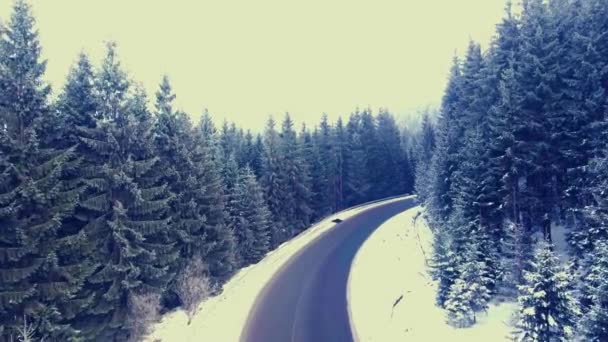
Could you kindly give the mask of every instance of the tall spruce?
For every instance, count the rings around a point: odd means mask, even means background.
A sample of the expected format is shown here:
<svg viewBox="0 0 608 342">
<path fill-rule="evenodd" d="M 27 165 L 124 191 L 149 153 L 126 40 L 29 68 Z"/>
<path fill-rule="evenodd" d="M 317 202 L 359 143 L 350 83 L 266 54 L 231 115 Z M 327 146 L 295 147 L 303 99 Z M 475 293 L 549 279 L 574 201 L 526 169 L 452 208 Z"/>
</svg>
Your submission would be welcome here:
<svg viewBox="0 0 608 342">
<path fill-rule="evenodd" d="M 571 339 L 574 332 L 576 316 L 578 312 L 571 289 L 571 277 L 562 266 L 548 244 L 541 242 L 535 252 L 530 271 L 525 272 L 523 284 L 519 287 L 520 293 L 518 299 L 520 307 L 517 328 L 518 339 L 524 341 L 562 341 Z"/>
<path fill-rule="evenodd" d="M 246 167 L 240 173 L 236 184 L 233 190 L 233 195 L 230 202 L 230 216 L 231 226 L 233 227 L 237 243 L 238 259 L 238 265 L 242 267 L 258 262 L 270 249 L 270 214 L 263 193 L 261 186 L 259 185 L 253 172 L 250 168 Z"/>
<path fill-rule="evenodd" d="M 47 100 L 50 88 L 42 79 L 47 63 L 40 58 L 41 48 L 30 6 L 24 1 L 16 1 L 8 27 L 0 33 L 0 150 L 0 224 L 3 228 L 0 233 L 0 337 L 4 341 L 17 336 L 16 329 L 26 318 L 35 330 L 35 338 L 69 340 L 75 338 L 77 333 L 67 322 L 68 316 L 59 311 L 62 301 L 69 301 L 82 284 L 79 270 L 70 268 L 72 261 L 58 249 L 62 247 L 70 248 L 77 244 L 77 238 L 62 230 L 62 222 L 71 215 L 77 202 L 82 187 L 72 187 L 61 179 L 63 175 L 70 171 L 73 149 L 54 149 L 47 145 L 48 136 L 55 136 L 55 132 L 47 131 L 50 115 Z"/>
<path fill-rule="evenodd" d="M 130 334 L 126 322 L 128 318 L 127 299 L 130 295 L 146 292 L 161 293 L 170 279 L 168 264 L 174 252 L 174 245 L 170 240 L 168 207 L 171 196 L 165 184 L 161 182 L 155 167 L 158 161 L 152 151 L 152 117 L 145 107 L 146 100 L 141 91 L 130 92 L 130 83 L 117 58 L 115 44 L 109 42 L 106 55 L 96 81 L 96 95 L 99 100 L 99 117 L 96 128 L 88 130 L 88 136 L 81 138 L 91 149 L 97 162 L 96 167 L 91 167 L 90 172 L 95 172 L 96 178 L 91 184 L 98 192 L 80 204 L 88 210 L 91 217 L 85 229 L 94 242 L 95 260 L 99 266 L 88 280 L 87 286 L 96 293 L 86 317 L 79 319 L 78 326 L 82 328 L 87 339 L 104 340 L 111 338 L 126 339 Z"/>
</svg>

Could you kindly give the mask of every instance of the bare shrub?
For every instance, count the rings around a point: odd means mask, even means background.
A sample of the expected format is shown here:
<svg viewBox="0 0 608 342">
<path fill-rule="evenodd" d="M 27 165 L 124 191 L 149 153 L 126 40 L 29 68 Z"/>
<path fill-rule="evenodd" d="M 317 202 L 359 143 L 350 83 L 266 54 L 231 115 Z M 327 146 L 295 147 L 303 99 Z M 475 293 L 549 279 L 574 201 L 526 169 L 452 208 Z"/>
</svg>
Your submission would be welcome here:
<svg viewBox="0 0 608 342">
<path fill-rule="evenodd" d="M 183 309 L 185 310 L 188 316 L 188 324 L 190 324 L 195 313 L 199 305 L 211 295 L 212 291 L 212 286 L 209 278 L 206 273 L 207 271 L 207 267 L 199 257 L 195 257 L 182 272 L 177 278 L 176 289 L 177 294 L 182 304 Z"/>
<path fill-rule="evenodd" d="M 133 293 L 129 295 L 128 302 L 128 323 L 130 331 L 130 341 L 138 341 L 144 336 L 149 333 L 150 327 L 160 318 L 160 294 L 152 292 L 147 292 L 145 293 Z"/>
</svg>

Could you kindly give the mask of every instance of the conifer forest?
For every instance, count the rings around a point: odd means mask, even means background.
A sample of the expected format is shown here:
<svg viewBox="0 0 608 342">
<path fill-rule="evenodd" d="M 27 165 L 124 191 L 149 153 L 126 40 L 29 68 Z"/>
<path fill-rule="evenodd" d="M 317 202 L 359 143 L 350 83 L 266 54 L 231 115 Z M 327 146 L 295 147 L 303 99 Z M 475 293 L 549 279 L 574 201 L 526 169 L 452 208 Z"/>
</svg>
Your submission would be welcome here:
<svg viewBox="0 0 608 342">
<path fill-rule="evenodd" d="M 151 99 L 121 66 L 116 44 L 108 43 L 102 65 L 93 65 L 86 54 L 78 55 L 64 86 L 53 99 L 43 78 L 45 70 L 35 19 L 25 0 L 17 0 L 6 26 L 1 28 L 0 53 L 0 341 L 112 341 L 139 340 L 149 310 L 142 302 L 157 303 L 160 312 L 187 305 L 197 294 L 183 284 L 207 284 L 200 291 L 219 292 L 223 283 L 240 268 L 257 262 L 267 253 L 326 215 L 361 203 L 409 192 L 413 190 L 413 177 L 404 139 L 392 114 L 387 111 L 356 110 L 346 121 L 329 122 L 326 116 L 313 126 L 295 127 L 288 113 L 277 121 L 270 117 L 262 134 L 253 133 L 228 122 L 217 125 L 205 111 L 197 122 L 171 105 L 176 97 L 168 77 L 162 77 L 157 91 Z"/>
<path fill-rule="evenodd" d="M 608 94 L 608 2 L 600 0 L 523 0 L 520 14 L 508 7 L 490 48 L 482 52 L 476 43 L 470 42 L 465 58 L 455 60 L 436 120 L 424 119 L 416 150 L 416 189 L 434 233 L 433 272 L 439 283 L 436 302 L 446 310 L 448 319 L 454 326 L 474 326 L 476 314 L 486 309 L 490 300 L 498 298 L 518 298 L 519 312 L 514 331 L 514 339 L 522 341 L 608 341 L 608 282 L 606 241 L 608 237 L 608 169 L 606 113 Z M 559 248 L 557 235 L 563 235 L 567 243 Z"/>
<path fill-rule="evenodd" d="M 215 123 L 211 112 L 187 113 L 177 108 L 170 77 L 159 74 L 157 92 L 149 95 L 121 64 L 119 44 L 107 41 L 104 58 L 97 66 L 84 51 L 76 57 L 62 88 L 53 90 L 45 78 L 46 64 L 33 11 L 26 0 L 15 0 L 11 14 L 0 27 L 0 341 L 140 341 L 159 316 L 181 307 L 192 316 L 201 299 L 221 293 L 223 285 L 239 270 L 262 261 L 265 255 L 329 215 L 363 203 L 413 193 L 434 236 L 430 272 L 437 284 L 436 301 L 451 326 L 464 329 L 474 326 L 493 301 L 517 301 L 518 310 L 512 323 L 514 341 L 608 341 L 608 0 L 527 0 L 508 6 L 487 49 L 471 40 L 463 58 L 455 56 L 439 109 L 425 111 L 416 127 L 404 127 L 390 110 L 354 109 L 349 116 L 332 121 L 327 117 L 297 126 L 289 114 L 268 118 L 262 133 L 226 121 Z"/>
</svg>

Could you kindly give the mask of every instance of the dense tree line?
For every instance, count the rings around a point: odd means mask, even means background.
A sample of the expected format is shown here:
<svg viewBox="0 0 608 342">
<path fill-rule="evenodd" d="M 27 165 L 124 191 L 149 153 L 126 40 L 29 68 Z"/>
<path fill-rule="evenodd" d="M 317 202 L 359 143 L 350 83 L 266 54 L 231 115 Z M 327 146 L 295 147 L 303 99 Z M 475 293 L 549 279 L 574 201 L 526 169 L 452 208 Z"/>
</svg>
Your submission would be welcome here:
<svg viewBox="0 0 608 342">
<path fill-rule="evenodd" d="M 413 176 L 401 134 L 391 113 L 382 110 L 376 117 L 369 110 L 355 111 L 345 125 L 341 119 L 332 125 L 325 116 L 312 130 L 303 125 L 298 134 L 288 113 L 279 125 L 271 118 L 262 134 L 255 134 L 226 122 L 218 129 L 206 111 L 195 125 L 187 114 L 174 108 L 175 93 L 165 76 L 151 102 L 141 87 L 127 76 L 118 59 L 116 45 L 110 42 L 100 67 L 94 67 L 85 53 L 79 56 L 57 98 L 50 100 L 50 87 L 43 80 L 46 62 L 41 59 L 41 47 L 30 8 L 24 0 L 17 0 L 8 25 L 1 28 L 0 51 L 0 342 L 15 337 L 27 321 L 32 337 L 47 340 L 124 340 L 137 338 L 132 322 L 146 320 L 135 315 L 143 309 L 128 307 L 133 303 L 143 304 L 157 297 L 163 310 L 180 305 L 183 274 L 203 274 L 216 290 L 239 268 L 257 262 L 269 251 L 328 214 L 359 203 L 412 191 Z"/>
<path fill-rule="evenodd" d="M 605 243 L 608 238 L 607 213 L 607 186 L 606 113 L 608 94 L 608 2 L 604 0 L 523 0 L 520 14 L 514 15 L 509 5 L 489 49 L 483 53 L 478 44 L 471 42 L 463 60 L 455 59 L 436 122 L 425 120 L 414 151 L 417 172 L 416 189 L 425 206 L 429 222 L 435 233 L 434 252 L 434 275 L 439 281 L 437 303 L 448 310 L 451 323 L 463 327 L 474 323 L 475 311 L 483 310 L 491 297 L 519 295 L 521 307 L 518 329 L 520 339 L 532 341 L 550 341 L 567 339 L 578 333 L 590 342 L 607 340 L 608 314 L 605 276 Z M 555 257 L 552 232 L 556 226 L 566 226 L 572 262 L 567 272 Z"/>
</svg>

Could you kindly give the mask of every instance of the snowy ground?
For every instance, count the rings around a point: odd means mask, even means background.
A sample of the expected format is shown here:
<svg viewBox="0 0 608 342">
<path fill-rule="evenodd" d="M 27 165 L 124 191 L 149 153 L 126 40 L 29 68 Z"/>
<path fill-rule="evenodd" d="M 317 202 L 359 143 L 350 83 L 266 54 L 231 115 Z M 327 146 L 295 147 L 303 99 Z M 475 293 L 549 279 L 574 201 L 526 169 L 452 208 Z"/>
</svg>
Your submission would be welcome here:
<svg viewBox="0 0 608 342">
<path fill-rule="evenodd" d="M 431 232 L 419 216 L 414 224 L 414 218 L 421 208 L 415 207 L 386 221 L 364 244 L 355 257 L 349 279 L 349 309 L 354 332 L 359 341 L 379 341 L 383 342 L 398 341 L 494 341 L 509 340 L 510 330 L 508 323 L 516 307 L 515 303 L 492 304 L 487 313 L 478 318 L 478 324 L 469 329 L 455 329 L 446 324 L 444 311 L 435 306 L 435 285 L 428 274 L 425 260 L 430 257 L 432 238 Z"/>
<path fill-rule="evenodd" d="M 271 252 L 259 263 L 240 270 L 224 287 L 224 291 L 219 295 L 208 300 L 201 305 L 190 325 L 187 324 L 187 316 L 181 309 L 165 315 L 160 323 L 155 326 L 147 341 L 160 341 L 164 342 L 211 341 L 225 342 L 238 341 L 248 315 L 257 295 L 272 276 L 292 255 L 335 225 L 331 221 L 337 218 L 346 219 L 370 207 L 379 204 L 372 204 L 332 215 Z"/>
</svg>

